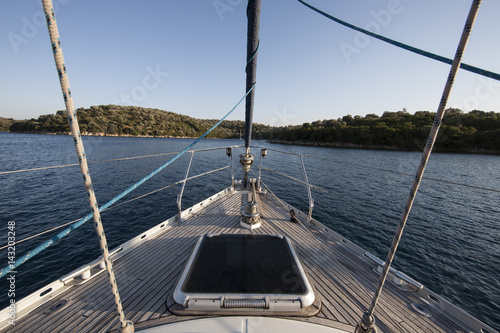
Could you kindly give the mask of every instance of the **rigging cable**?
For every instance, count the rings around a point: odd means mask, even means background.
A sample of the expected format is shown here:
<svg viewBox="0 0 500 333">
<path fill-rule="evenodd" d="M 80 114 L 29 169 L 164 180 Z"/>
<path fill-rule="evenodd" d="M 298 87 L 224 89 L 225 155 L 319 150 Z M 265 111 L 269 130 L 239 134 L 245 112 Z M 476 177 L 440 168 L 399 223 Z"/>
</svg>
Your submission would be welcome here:
<svg viewBox="0 0 500 333">
<path fill-rule="evenodd" d="M 74 106 L 62 50 L 60 43 L 59 34 L 53 6 L 52 0 L 42 0 L 44 10 L 55 62 L 65 103 L 66 111 L 79 161 L 80 168 L 92 213 L 95 229 L 99 239 L 101 251 L 107 272 L 121 326 L 121 332 L 126 333 L 134 333 L 134 326 L 132 322 L 126 320 L 115 276 L 109 254 L 107 242 L 101 219 L 97 201 L 93 187 L 82 140 Z"/>
<path fill-rule="evenodd" d="M 364 314 L 356 329 L 356 333 L 376 332 L 374 313 L 398 246 L 401 238 L 416 195 L 429 158 L 435 143 L 443 117 L 445 113 L 445 109 L 454 81 L 457 72 L 473 25 L 482 0 L 474 0 L 471 6 L 453 62 L 445 86 L 432 128 L 431 129 L 427 143 L 422 156 L 421 162 L 416 173 L 415 179 L 411 189 L 397 230 L 382 271 L 378 285 L 369 308 Z"/>
<path fill-rule="evenodd" d="M 430 52 L 420 49 L 411 46 L 380 35 L 353 25 L 339 19 L 330 15 L 311 5 L 302 0 L 297 0 L 301 3 L 307 7 L 328 18 L 336 22 L 349 28 L 357 31 L 385 42 L 423 56 L 448 64 L 452 64 L 453 60 Z M 460 68 L 474 73 L 500 81 L 500 74 L 496 73 L 473 66 L 464 63 L 460 63 Z"/>
<path fill-rule="evenodd" d="M 481 262 L 490 266 L 496 269 L 500 270 L 500 265 L 497 264 L 468 252 L 467 252 L 460 248 L 449 243 L 443 241 L 424 232 L 420 231 L 415 228 L 410 226 L 407 226 L 404 228 L 409 229 L 423 237 L 434 241 L 453 250 L 457 251 L 468 257 Z M 343 201 L 354 206 L 359 209 L 363 210 L 373 215 L 385 220 L 387 218 L 379 213 L 373 210 L 357 204 L 354 202 L 345 198 L 340 195 L 332 193 L 323 189 L 312 185 L 311 187 L 317 189 L 326 194 Z M 363 227 L 367 227 L 367 225 L 354 220 L 357 224 Z"/>
</svg>

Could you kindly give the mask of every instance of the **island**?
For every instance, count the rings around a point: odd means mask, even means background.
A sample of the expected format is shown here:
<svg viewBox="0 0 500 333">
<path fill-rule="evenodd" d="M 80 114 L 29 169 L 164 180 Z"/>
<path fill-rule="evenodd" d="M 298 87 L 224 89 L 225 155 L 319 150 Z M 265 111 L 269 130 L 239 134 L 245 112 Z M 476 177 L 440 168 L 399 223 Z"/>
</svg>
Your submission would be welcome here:
<svg viewBox="0 0 500 333">
<path fill-rule="evenodd" d="M 272 143 L 308 145 L 328 147 L 420 151 L 425 147 L 427 138 L 436 113 L 425 111 L 419 111 L 411 114 L 403 110 L 394 112 L 386 111 L 380 116 L 373 114 L 362 116 L 347 115 L 337 119 L 319 120 L 307 123 L 277 127 L 261 124 L 253 124 L 252 138 L 267 140 Z M 199 137 L 219 120 L 213 119 L 198 119 L 169 111 L 133 106 L 102 105 L 76 109 L 82 135 L 164 137 Z M 458 109 L 451 108 L 446 111 L 434 150 L 443 152 L 500 154 L 500 113 L 492 111 L 487 112 L 478 110 L 465 113 Z M 69 126 L 63 111 L 58 111 L 54 114 L 42 115 L 36 119 L 20 120 L 0 117 L 0 130 L 20 133 L 69 134 Z M 240 138 L 244 130 L 244 121 L 226 121 L 221 122 L 219 127 L 209 134 L 207 138 Z"/>
</svg>

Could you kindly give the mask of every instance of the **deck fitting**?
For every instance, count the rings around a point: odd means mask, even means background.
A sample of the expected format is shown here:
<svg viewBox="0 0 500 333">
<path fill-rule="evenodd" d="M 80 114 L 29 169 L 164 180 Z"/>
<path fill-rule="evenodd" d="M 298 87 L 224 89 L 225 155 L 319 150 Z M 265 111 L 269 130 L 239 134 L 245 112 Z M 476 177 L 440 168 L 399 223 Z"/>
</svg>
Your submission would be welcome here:
<svg viewBox="0 0 500 333">
<path fill-rule="evenodd" d="M 250 229 L 255 229 L 261 226 L 261 222 L 260 217 L 258 206 L 258 202 L 252 201 L 246 201 L 242 207 L 241 218 L 240 225 L 245 228 Z"/>
</svg>

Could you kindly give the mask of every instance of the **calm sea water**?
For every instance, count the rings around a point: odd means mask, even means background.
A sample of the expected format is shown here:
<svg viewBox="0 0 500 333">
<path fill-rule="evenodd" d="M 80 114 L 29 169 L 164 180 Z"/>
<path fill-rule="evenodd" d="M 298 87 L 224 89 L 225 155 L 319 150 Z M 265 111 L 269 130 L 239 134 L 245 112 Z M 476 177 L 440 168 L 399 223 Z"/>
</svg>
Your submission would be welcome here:
<svg viewBox="0 0 500 333">
<path fill-rule="evenodd" d="M 493 327 L 500 330 L 500 205 L 500 156 L 449 154 L 433 154 L 428 165 L 425 177 L 446 180 L 442 182 L 427 179 L 423 181 L 395 260 L 396 267 Z M 375 255 L 384 258 L 392 240 L 412 182 L 415 173 L 421 154 L 413 152 L 394 152 L 274 145 L 255 140 L 252 145 L 325 158 L 332 161 L 304 158 L 310 182 L 328 190 L 331 195 L 313 190 L 315 202 L 314 217 Z M 15 221 L 16 238 L 20 240 L 88 214 L 89 209 L 78 166 L 0 175 L 0 229 L 1 245 L 7 245 L 8 221 Z M 16 296 L 18 300 L 100 255 L 98 242 L 92 223 L 87 223 L 51 247 L 17 269 Z M 0 171 L 16 170 L 77 163 L 71 136 L 59 136 L 0 133 Z M 180 190 L 178 185 L 103 213 L 102 218 L 111 249 L 177 213 L 176 197 Z M 94 163 L 89 166 L 99 204 L 103 204 L 168 160 L 171 156 L 159 156 L 116 162 Z M 189 139 L 85 137 L 84 142 L 90 162 L 180 151 L 190 143 Z M 225 171 L 188 182 L 183 200 L 184 209 L 230 185 L 231 171 Z M 305 186 L 263 170 L 263 179 L 277 195 L 307 212 L 307 196 Z M 183 178 L 189 157 L 185 155 L 126 198 L 133 198 L 163 187 Z M 269 151 L 263 166 L 303 179 L 300 161 L 296 156 Z M 223 150 L 195 153 L 190 176 L 227 165 L 230 160 Z M 18 257 L 55 235 L 57 231 L 16 245 L 16 253 Z M 244 144 L 239 140 L 203 140 L 195 148 L 223 147 Z M 8 301 L 8 285 L 5 279 L 0 284 L 0 307 L 5 307 Z M 0 266 L 7 266 L 7 249 L 0 250 Z M 235 176 L 242 177 L 238 166 Z M 494 189 L 489 191 L 474 187 Z"/>
</svg>

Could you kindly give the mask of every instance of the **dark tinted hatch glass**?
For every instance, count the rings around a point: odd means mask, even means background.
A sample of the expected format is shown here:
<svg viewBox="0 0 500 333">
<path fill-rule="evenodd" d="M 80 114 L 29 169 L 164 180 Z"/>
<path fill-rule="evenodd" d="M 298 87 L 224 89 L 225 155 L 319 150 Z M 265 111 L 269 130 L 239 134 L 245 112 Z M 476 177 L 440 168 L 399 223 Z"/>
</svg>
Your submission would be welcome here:
<svg viewBox="0 0 500 333">
<path fill-rule="evenodd" d="M 296 262 L 285 238 L 271 235 L 229 235 L 225 234 L 204 237 L 181 291 L 187 293 L 216 293 L 259 294 L 302 294 L 306 292 L 306 287 L 297 267 Z"/>
</svg>

